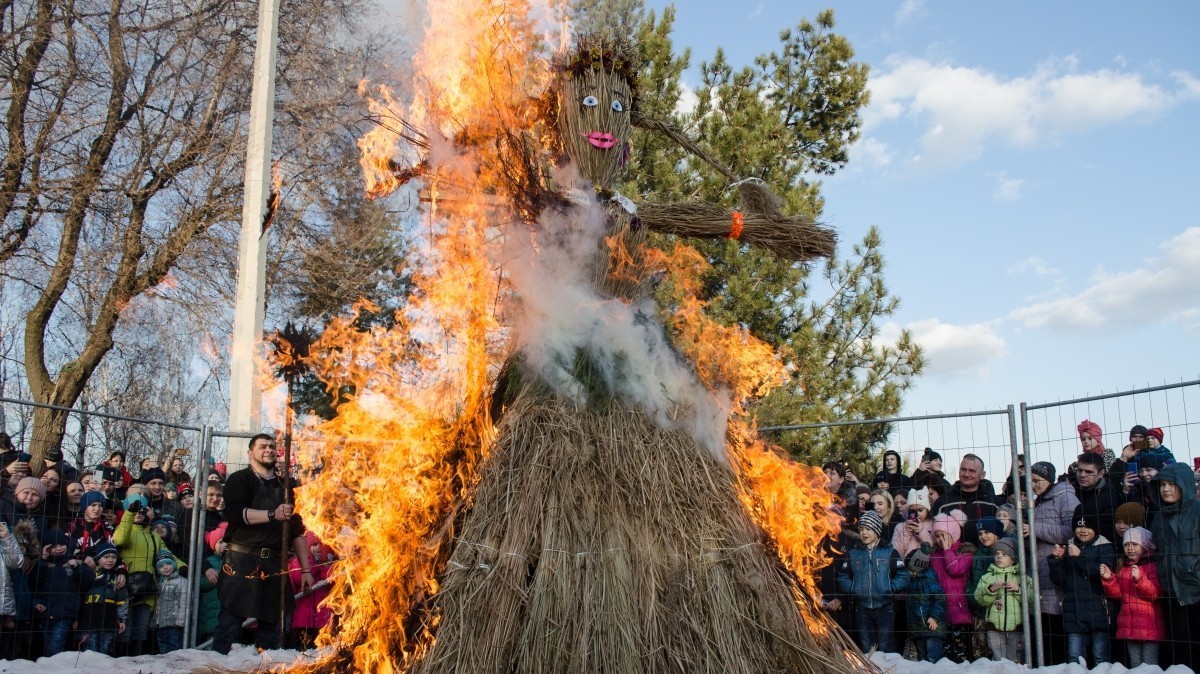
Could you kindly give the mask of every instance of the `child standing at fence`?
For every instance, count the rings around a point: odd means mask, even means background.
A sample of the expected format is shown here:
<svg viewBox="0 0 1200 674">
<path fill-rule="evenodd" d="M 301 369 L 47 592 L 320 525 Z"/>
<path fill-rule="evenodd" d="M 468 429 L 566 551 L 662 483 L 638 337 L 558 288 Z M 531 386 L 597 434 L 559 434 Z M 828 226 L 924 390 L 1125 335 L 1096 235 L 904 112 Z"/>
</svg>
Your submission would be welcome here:
<svg viewBox="0 0 1200 674">
<path fill-rule="evenodd" d="M 946 644 L 946 656 L 957 663 L 969 658 L 973 619 L 966 598 L 965 592 L 973 559 L 973 545 L 965 550 L 961 541 L 962 527 L 967 521 L 966 514 L 957 509 L 936 516 L 933 525 L 936 547 L 931 557 L 931 562 L 938 580 L 946 595 L 949 630 Z"/>
<path fill-rule="evenodd" d="M 947 629 L 946 600 L 945 595 L 930 566 L 931 546 L 927 542 L 918 549 L 911 552 L 905 560 L 909 575 L 906 606 L 907 634 L 915 646 L 920 660 L 937 663 L 944 655 L 943 638 Z"/>
<path fill-rule="evenodd" d="M 1110 661 L 1110 635 L 1113 610 L 1105 595 L 1102 585 L 1101 566 L 1107 566 L 1111 569 L 1115 564 L 1116 557 L 1114 545 L 1099 534 L 1099 524 L 1096 514 L 1085 514 L 1081 506 L 1076 508 L 1072 517 L 1074 536 L 1066 546 L 1056 545 L 1049 561 L 1051 580 L 1063 590 L 1063 622 L 1067 634 L 1068 662 L 1076 662 L 1091 652 L 1090 667 Z"/>
<path fill-rule="evenodd" d="M 987 641 L 994 660 L 1006 659 L 1018 663 L 1022 661 L 1020 649 L 1024 613 L 1021 606 L 1021 590 L 1024 585 L 1027 597 L 1032 597 L 1032 579 L 1023 574 L 1016 562 L 1017 552 L 1015 544 L 1009 539 L 999 539 L 993 546 L 994 559 L 987 572 L 982 576 L 975 591 L 975 598 L 978 604 L 986 610 L 985 618 Z"/>
<path fill-rule="evenodd" d="M 933 522 L 931 518 L 931 505 L 929 492 L 927 488 L 909 489 L 906 501 L 907 503 L 904 522 L 896 526 L 891 539 L 892 545 L 902 559 L 925 544 L 933 545 Z"/>
<path fill-rule="evenodd" d="M 83 650 L 99 652 L 108 655 L 112 654 L 114 644 L 119 633 L 124 630 L 128 612 L 128 594 L 123 585 L 118 589 L 118 579 L 120 575 L 117 570 L 119 559 L 117 548 L 110 542 L 101 542 L 94 547 L 90 555 L 96 565 L 94 581 L 85 595 L 83 604 L 78 615 L 77 640 Z"/>
<path fill-rule="evenodd" d="M 1140 527 L 1130 528 L 1125 534 L 1123 547 L 1124 555 L 1115 574 L 1106 564 L 1100 567 L 1103 588 L 1108 597 L 1121 600 L 1121 607 L 1117 619 L 1117 639 L 1125 640 L 1131 668 L 1146 664 L 1158 665 L 1159 645 L 1165 637 L 1166 630 L 1163 610 L 1158 601 L 1161 588 L 1153 555 L 1156 549 L 1150 530 Z"/>
<path fill-rule="evenodd" d="M 156 557 L 155 566 L 158 573 L 158 595 L 155 613 L 156 638 L 158 653 L 165 654 L 182 648 L 183 630 L 187 607 L 186 597 L 188 590 L 186 580 L 177 572 L 175 558 L 169 549 L 163 548 Z"/>
<path fill-rule="evenodd" d="M 91 569 L 71 556 L 70 542 L 67 534 L 57 529 L 51 529 L 42 536 L 43 547 L 41 558 L 33 568 L 31 578 L 34 594 L 35 625 L 39 625 L 44 633 L 44 652 L 46 656 L 52 656 L 65 650 L 69 634 L 77 617 L 81 602 L 81 595 L 91 587 L 95 576 Z"/>
<path fill-rule="evenodd" d="M 861 650 L 866 651 L 876 648 L 883 652 L 894 652 L 894 616 L 893 595 L 906 589 L 909 575 L 903 572 L 903 563 L 891 545 L 881 540 L 883 521 L 875 511 L 865 511 L 858 520 L 860 540 L 849 552 L 838 575 L 838 590 L 853 597 L 856 636 Z"/>
</svg>

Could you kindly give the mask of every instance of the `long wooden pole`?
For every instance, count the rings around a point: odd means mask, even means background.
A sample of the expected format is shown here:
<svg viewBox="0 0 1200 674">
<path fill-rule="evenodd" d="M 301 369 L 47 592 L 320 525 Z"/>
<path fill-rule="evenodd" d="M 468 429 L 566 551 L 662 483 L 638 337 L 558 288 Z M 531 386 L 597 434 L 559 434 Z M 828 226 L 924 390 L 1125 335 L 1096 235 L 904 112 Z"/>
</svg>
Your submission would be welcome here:
<svg viewBox="0 0 1200 674">
<path fill-rule="evenodd" d="M 283 444 L 283 496 L 285 504 L 292 504 L 291 471 L 292 421 L 293 377 L 287 377 L 287 397 L 285 409 L 285 422 Z M 279 644 L 281 648 L 285 648 L 284 638 L 286 631 L 286 607 L 288 595 L 288 559 L 290 528 L 290 517 L 284 519 L 282 529 L 282 537 L 281 558 L 282 566 L 280 578 L 281 590 L 280 599 Z"/>
</svg>

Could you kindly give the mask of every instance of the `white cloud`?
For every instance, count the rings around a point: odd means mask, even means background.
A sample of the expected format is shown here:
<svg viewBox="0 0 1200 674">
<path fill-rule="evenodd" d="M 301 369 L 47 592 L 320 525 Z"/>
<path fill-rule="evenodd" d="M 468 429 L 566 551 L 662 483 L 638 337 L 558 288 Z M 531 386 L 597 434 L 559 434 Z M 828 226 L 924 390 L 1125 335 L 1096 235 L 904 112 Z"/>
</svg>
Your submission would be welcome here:
<svg viewBox="0 0 1200 674">
<path fill-rule="evenodd" d="M 997 142 L 1018 147 L 1029 147 L 1055 141 L 1072 134 L 1127 121 L 1145 121 L 1186 100 L 1200 98 L 1200 82 L 1188 72 L 1173 72 L 1174 91 L 1144 80 L 1141 74 L 1102 69 L 1091 72 L 1077 72 L 1077 62 L 1070 58 L 1047 61 L 1025 76 L 1008 78 L 979 68 L 960 67 L 907 56 L 892 56 L 871 82 L 872 103 L 864 113 L 864 128 L 870 130 L 905 117 L 922 126 L 920 162 L 936 166 L 956 164 L 978 157 L 989 143 Z"/>
<path fill-rule="evenodd" d="M 1002 172 L 997 177 L 997 185 L 994 194 L 994 198 L 1003 201 L 1017 201 L 1021 196 L 1021 191 L 1023 184 L 1023 179 L 1007 177 L 1007 173 Z"/>
<path fill-rule="evenodd" d="M 753 20 L 761 15 L 764 9 L 766 2 L 760 2 L 751 13 L 746 17 L 750 20 Z"/>
<path fill-rule="evenodd" d="M 865 137 L 851 147 L 852 156 L 851 165 L 857 165 L 861 162 L 871 167 L 879 169 L 886 167 L 892 162 L 893 156 L 887 144 L 874 138 Z"/>
<path fill-rule="evenodd" d="M 1061 274 L 1060 270 L 1049 265 L 1047 261 L 1037 256 L 1031 256 L 1012 266 L 1007 269 L 1007 274 L 1012 275 L 1021 275 L 1027 272 L 1030 272 L 1038 276 L 1056 276 Z"/>
<path fill-rule="evenodd" d="M 1093 276 L 1089 287 L 1072 296 L 1065 296 L 1019 308 L 1010 313 L 1010 317 L 1028 327 L 1061 332 L 1102 329 L 1115 330 L 1150 324 L 1174 323 L 1186 330 L 1195 330 L 1200 307 L 1200 227 L 1191 227 L 1161 246 L 1162 257 L 1147 258 L 1139 268 L 1127 272 L 1109 273 L 1102 270 Z"/>
<path fill-rule="evenodd" d="M 690 115 L 695 109 L 698 103 L 698 97 L 694 89 L 686 83 L 680 81 L 681 93 L 679 98 L 676 104 L 674 112 L 680 115 Z"/>
<path fill-rule="evenodd" d="M 987 375 L 992 365 L 1005 354 L 1006 342 L 996 331 L 994 323 L 980 323 L 965 325 L 952 325 L 933 318 L 910 323 L 906 328 L 911 332 L 914 340 L 922 346 L 927 364 L 924 375 L 931 377 L 972 377 L 979 378 Z M 900 327 L 894 323 L 888 323 L 881 330 L 881 338 L 893 341 L 898 338 Z"/>
<path fill-rule="evenodd" d="M 902 25 L 917 16 L 924 8 L 925 0 L 904 0 L 896 11 L 895 20 L 895 25 Z"/>
</svg>

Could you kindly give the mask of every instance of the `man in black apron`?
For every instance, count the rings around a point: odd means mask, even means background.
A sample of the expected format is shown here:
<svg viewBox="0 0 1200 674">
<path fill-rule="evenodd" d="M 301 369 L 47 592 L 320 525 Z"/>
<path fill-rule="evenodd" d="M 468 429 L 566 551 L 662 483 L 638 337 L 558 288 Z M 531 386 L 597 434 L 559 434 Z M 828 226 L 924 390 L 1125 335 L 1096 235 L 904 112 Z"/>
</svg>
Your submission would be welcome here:
<svg viewBox="0 0 1200 674">
<path fill-rule="evenodd" d="M 282 588 L 281 576 L 287 569 L 286 553 L 282 548 L 283 522 L 290 518 L 288 533 L 302 572 L 302 588 L 308 590 L 313 583 L 310 555 L 303 524 L 292 505 L 284 503 L 284 482 L 275 470 L 277 458 L 275 439 L 270 435 L 258 434 L 251 439 L 249 445 L 249 467 L 230 474 L 224 488 L 227 549 L 218 583 L 218 591 L 221 607 L 212 647 L 218 653 L 227 654 L 239 637 L 243 622 L 248 618 L 258 619 L 255 644 L 262 651 L 279 647 L 278 637 Z M 295 606 L 291 591 L 284 594 L 289 613 Z"/>
</svg>

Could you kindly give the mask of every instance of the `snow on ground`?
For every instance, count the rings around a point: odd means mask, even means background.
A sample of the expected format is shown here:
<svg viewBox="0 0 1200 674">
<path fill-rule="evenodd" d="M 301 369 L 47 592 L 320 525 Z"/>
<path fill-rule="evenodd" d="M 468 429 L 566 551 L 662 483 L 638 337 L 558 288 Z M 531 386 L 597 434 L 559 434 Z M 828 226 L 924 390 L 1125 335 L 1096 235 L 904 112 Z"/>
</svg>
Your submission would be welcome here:
<svg viewBox="0 0 1200 674">
<path fill-rule="evenodd" d="M 248 672 L 258 667 L 290 663 L 310 658 L 312 654 L 281 650 L 260 654 L 250 646 L 236 646 L 228 656 L 222 656 L 210 651 L 190 650 L 179 651 L 165 655 L 115 659 L 96 653 L 62 653 L 51 658 L 41 658 L 36 663 L 29 661 L 0 661 L 0 674 L 38 674 L 81 671 L 90 674 L 159 674 Z M 1029 669 L 1007 661 L 998 662 L 982 659 L 973 663 L 955 664 L 945 660 L 937 664 L 909 661 L 896 654 L 875 654 L 871 658 L 886 674 L 1007 674 L 1028 674 Z M 1163 674 L 1164 670 L 1156 666 L 1144 665 L 1129 671 L 1120 664 L 1100 665 L 1091 671 L 1096 674 L 1123 674 L 1128 671 L 1140 674 Z M 1039 674 L 1084 674 L 1089 670 L 1078 664 L 1050 666 L 1039 670 Z M 1182 666 L 1174 666 L 1165 670 L 1165 674 L 1192 674 L 1191 670 Z"/>
</svg>

